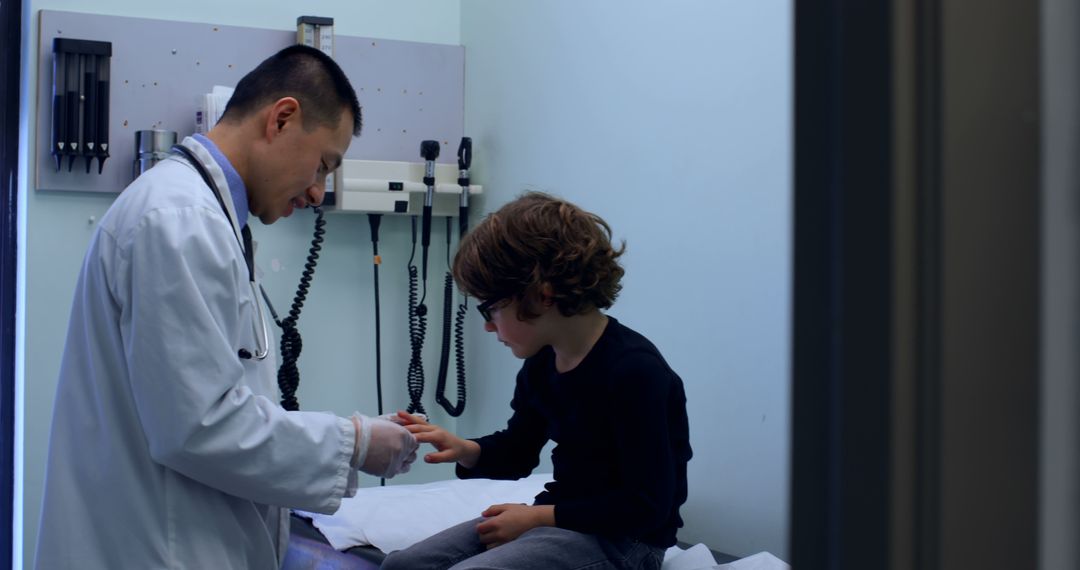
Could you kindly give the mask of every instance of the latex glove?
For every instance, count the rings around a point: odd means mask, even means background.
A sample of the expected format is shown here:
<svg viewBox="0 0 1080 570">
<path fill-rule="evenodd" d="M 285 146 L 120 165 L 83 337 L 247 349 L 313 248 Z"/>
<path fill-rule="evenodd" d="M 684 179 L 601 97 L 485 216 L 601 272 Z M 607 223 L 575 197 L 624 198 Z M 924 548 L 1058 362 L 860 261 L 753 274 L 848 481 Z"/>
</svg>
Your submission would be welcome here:
<svg viewBox="0 0 1080 570">
<path fill-rule="evenodd" d="M 377 416 L 378 419 L 382 419 L 387 420 L 399 425 L 407 425 L 407 421 L 399 416 L 395 411 L 394 413 L 389 413 Z M 414 413 L 413 416 L 421 418 L 423 421 L 427 421 L 428 419 L 427 415 L 423 413 Z"/>
<path fill-rule="evenodd" d="M 361 414 L 354 414 L 353 420 L 358 429 L 358 441 L 357 462 L 360 470 L 374 476 L 390 478 L 400 473 L 408 472 L 416 456 L 416 451 L 419 445 L 415 437 L 403 427 L 385 419 L 368 417 Z"/>
</svg>

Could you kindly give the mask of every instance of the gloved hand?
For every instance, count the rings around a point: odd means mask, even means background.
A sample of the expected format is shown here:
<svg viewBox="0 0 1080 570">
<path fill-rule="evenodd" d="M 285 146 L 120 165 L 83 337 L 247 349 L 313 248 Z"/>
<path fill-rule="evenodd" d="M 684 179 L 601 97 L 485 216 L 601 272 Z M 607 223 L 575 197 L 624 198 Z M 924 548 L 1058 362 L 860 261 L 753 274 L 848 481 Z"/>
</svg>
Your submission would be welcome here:
<svg viewBox="0 0 1080 570">
<path fill-rule="evenodd" d="M 407 425 L 406 421 L 400 417 L 396 411 L 392 413 L 388 413 L 378 416 L 376 418 L 387 420 L 402 426 Z M 417 412 L 412 415 L 420 418 L 426 422 L 428 418 L 426 414 Z"/>
<path fill-rule="evenodd" d="M 390 478 L 397 474 L 408 472 L 412 463 L 416 458 L 416 451 L 419 444 L 413 435 L 402 426 L 384 419 L 368 417 L 361 414 L 354 414 L 353 421 L 358 427 L 358 462 L 360 470 L 374 476 Z"/>
</svg>

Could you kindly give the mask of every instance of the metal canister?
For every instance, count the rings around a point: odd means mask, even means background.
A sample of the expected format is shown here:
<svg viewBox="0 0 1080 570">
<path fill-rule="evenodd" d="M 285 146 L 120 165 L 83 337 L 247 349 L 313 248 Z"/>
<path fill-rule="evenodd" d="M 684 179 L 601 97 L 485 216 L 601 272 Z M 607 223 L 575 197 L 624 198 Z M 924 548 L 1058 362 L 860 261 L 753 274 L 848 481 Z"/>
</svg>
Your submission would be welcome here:
<svg viewBox="0 0 1080 570">
<path fill-rule="evenodd" d="M 152 129 L 135 131 L 135 158 L 133 168 L 133 177 L 137 177 L 161 160 L 167 157 L 171 148 L 177 141 L 177 133 L 174 131 Z"/>
</svg>

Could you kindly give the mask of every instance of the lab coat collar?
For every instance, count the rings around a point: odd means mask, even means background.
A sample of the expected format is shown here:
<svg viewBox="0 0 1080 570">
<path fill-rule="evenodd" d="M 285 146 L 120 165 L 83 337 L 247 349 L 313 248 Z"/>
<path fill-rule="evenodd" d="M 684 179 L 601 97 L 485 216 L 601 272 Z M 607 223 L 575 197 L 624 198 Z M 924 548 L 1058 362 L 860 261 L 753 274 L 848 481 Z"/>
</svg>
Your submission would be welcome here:
<svg viewBox="0 0 1080 570">
<path fill-rule="evenodd" d="M 231 163 L 211 139 L 201 134 L 196 134 L 192 137 L 201 144 L 210 154 L 221 169 L 224 175 L 237 217 L 237 223 L 241 228 L 247 224 L 249 214 L 246 187 L 242 179 Z"/>
</svg>

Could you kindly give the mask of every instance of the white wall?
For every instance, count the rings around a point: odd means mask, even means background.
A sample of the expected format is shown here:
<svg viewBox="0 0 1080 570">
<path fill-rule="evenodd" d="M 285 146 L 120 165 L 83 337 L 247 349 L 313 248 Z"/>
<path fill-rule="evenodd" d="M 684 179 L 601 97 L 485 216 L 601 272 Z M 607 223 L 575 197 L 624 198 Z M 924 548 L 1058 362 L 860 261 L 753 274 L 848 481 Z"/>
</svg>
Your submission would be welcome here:
<svg viewBox="0 0 1080 570">
<path fill-rule="evenodd" d="M 470 0 L 462 3 L 462 41 L 466 48 L 466 132 L 475 139 L 476 180 L 485 185 L 490 210 L 528 188 L 559 194 L 603 216 L 627 243 L 625 290 L 610 313 L 653 340 L 685 382 L 694 456 L 689 466 L 690 499 L 682 511 L 686 524 L 679 538 L 741 556 L 764 550 L 786 557 L 788 488 L 791 219 L 792 6 L 789 1 L 676 0 L 671 2 Z M 480 434 L 504 425 L 518 361 L 504 351 L 478 364 L 473 414 L 460 423 L 462 430 Z M 649 421 L 624 417 L 614 410 L 597 410 L 617 421 Z"/>
<path fill-rule="evenodd" d="M 38 525 L 42 483 L 54 393 L 75 280 L 94 225 L 112 202 L 113 196 L 67 192 L 38 192 L 27 185 L 33 157 L 28 154 L 22 158 L 21 204 L 26 222 L 23 243 L 25 260 L 25 335 L 23 339 L 23 481 L 21 513 L 15 512 L 15 527 L 21 526 L 24 565 L 31 566 Z M 328 216 L 326 240 L 309 299 L 299 322 L 305 343 L 300 365 L 302 382 L 298 395 L 302 407 L 348 414 L 354 410 L 375 414 L 371 248 L 366 216 Z M 312 0 L 302 5 L 251 0 L 229 1 L 142 2 L 131 0 L 32 0 L 24 3 L 22 149 L 34 149 L 32 103 L 36 99 L 28 86 L 36 86 L 38 11 L 44 9 L 292 30 L 298 15 L 334 16 L 336 34 L 460 45 L 460 5 L 458 0 L 398 0 L 390 3 L 373 0 Z M 408 404 L 403 380 L 408 357 L 405 328 L 405 267 L 409 237 L 407 219 L 384 220 L 380 239 L 382 291 L 384 401 L 389 411 Z M 260 244 L 257 262 L 266 272 L 265 281 L 276 306 L 286 311 L 295 289 L 311 237 L 312 217 L 302 213 L 268 228 L 252 228 Z M 420 465 L 414 472 L 393 481 L 425 481 L 449 476 L 449 468 Z M 432 284 L 440 284 L 444 269 L 445 248 L 433 245 Z M 434 370 L 436 342 L 431 335 L 426 346 L 427 370 Z M 361 484 L 378 484 L 367 477 Z M 430 387 L 424 401 L 432 401 Z M 108 524 L 108 513 L 103 513 L 103 524 Z"/>
</svg>

